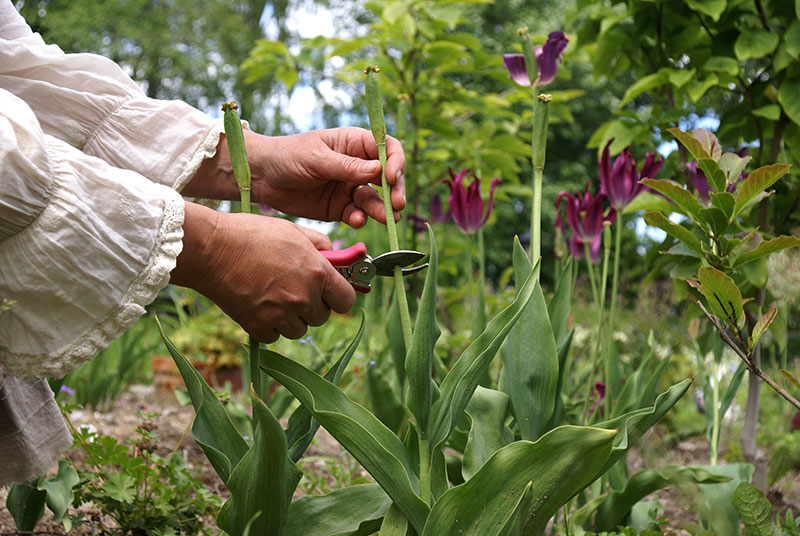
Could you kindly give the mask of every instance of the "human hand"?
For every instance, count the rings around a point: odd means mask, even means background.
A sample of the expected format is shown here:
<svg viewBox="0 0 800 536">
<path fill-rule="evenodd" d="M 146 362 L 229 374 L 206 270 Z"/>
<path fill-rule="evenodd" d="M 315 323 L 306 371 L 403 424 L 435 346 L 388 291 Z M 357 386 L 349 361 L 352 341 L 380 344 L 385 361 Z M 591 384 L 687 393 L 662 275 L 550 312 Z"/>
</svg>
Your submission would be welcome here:
<svg viewBox="0 0 800 536">
<path fill-rule="evenodd" d="M 288 136 L 270 137 L 245 130 L 245 144 L 252 175 L 251 197 L 287 214 L 327 221 L 342 221 L 356 228 L 362 227 L 369 216 L 382 223 L 386 222 L 383 200 L 370 184 L 381 185 L 377 146 L 370 131 L 354 127 L 342 127 Z M 183 195 L 223 199 L 238 199 L 238 190 L 230 172 L 230 161 L 224 138 L 220 143 L 215 157 L 206 161 L 193 179 L 183 190 Z M 391 203 L 395 212 L 405 208 L 405 185 L 403 175 L 405 168 L 405 158 L 401 144 L 395 138 L 387 137 L 387 155 L 386 172 L 387 182 L 392 186 Z"/>
<path fill-rule="evenodd" d="M 184 246 L 170 280 L 174 284 L 190 287 L 208 297 L 260 342 L 274 342 L 281 335 L 293 339 L 303 337 L 309 326 L 319 326 L 327 321 L 331 309 L 340 313 L 348 312 L 355 303 L 355 291 L 317 250 L 332 248 L 329 239 L 324 235 L 281 219 L 249 214 L 220 213 L 192 203 L 186 203 L 184 230 Z"/>
</svg>

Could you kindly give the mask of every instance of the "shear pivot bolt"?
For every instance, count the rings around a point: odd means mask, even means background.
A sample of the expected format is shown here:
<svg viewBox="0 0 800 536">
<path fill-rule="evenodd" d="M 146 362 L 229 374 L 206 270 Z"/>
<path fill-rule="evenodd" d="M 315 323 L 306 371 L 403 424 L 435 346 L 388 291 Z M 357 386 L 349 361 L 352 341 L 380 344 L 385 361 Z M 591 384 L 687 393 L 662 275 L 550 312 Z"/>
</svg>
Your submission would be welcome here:
<svg viewBox="0 0 800 536">
<path fill-rule="evenodd" d="M 366 267 L 362 267 L 358 270 L 360 275 L 367 276 L 369 273 L 369 269 Z"/>
</svg>

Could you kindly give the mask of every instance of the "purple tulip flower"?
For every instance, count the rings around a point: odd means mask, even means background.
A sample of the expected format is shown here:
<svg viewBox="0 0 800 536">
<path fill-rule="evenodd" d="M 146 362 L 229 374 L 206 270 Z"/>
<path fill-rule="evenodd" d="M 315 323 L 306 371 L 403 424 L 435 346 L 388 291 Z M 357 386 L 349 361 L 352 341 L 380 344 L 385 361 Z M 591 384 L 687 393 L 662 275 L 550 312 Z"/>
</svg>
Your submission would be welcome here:
<svg viewBox="0 0 800 536">
<path fill-rule="evenodd" d="M 449 221 L 451 217 L 451 211 L 448 209 L 445 213 L 442 209 L 442 203 L 440 198 L 438 194 L 435 194 L 432 198 L 430 202 L 429 208 L 431 216 L 432 221 L 436 223 L 444 223 Z"/>
<path fill-rule="evenodd" d="M 663 158 L 659 159 L 656 152 L 647 153 L 645 161 L 640 171 L 637 170 L 637 164 L 628 147 L 616 158 L 612 167 L 609 148 L 615 138 L 611 138 L 607 143 L 602 153 L 600 163 L 601 191 L 608 199 L 610 204 L 615 211 L 623 210 L 645 187 L 638 181 L 645 178 L 652 178 L 658 173 L 664 162 Z"/>
<path fill-rule="evenodd" d="M 562 31 L 554 31 L 549 34 L 547 40 L 543 46 L 534 48 L 537 62 L 537 77 L 534 83 L 538 86 L 549 84 L 555 78 L 560 57 L 569 40 Z M 523 87 L 531 86 L 532 81 L 527 69 L 523 54 L 504 54 L 503 59 L 510 76 L 514 82 Z"/>
<path fill-rule="evenodd" d="M 413 214 L 407 216 L 407 218 L 412 227 L 415 234 L 420 234 L 424 233 L 427 229 L 428 220 Z"/>
<path fill-rule="evenodd" d="M 574 233 L 568 238 L 560 212 L 558 210 L 555 225 L 556 229 L 558 229 L 557 238 L 563 241 L 564 247 L 568 253 L 574 260 L 579 261 L 585 257 L 585 248 Z M 590 252 L 590 259 L 593 264 L 598 264 L 600 259 L 600 254 L 602 242 L 601 235 L 599 235 L 591 241 L 589 246 Z M 559 248 L 556 248 L 556 255 L 560 256 L 558 252 Z"/>
<path fill-rule="evenodd" d="M 450 209 L 453 219 L 464 234 L 473 234 L 487 222 L 493 208 L 493 195 L 495 188 L 500 181 L 497 177 L 492 179 L 488 203 L 488 207 L 484 215 L 484 203 L 481 197 L 480 180 L 472 174 L 473 180 L 467 188 L 464 183 L 464 178 L 470 171 L 465 169 L 456 175 L 448 168 L 449 178 L 444 178 L 451 190 L 449 197 Z"/>
<path fill-rule="evenodd" d="M 583 194 L 579 192 L 574 194 L 563 192 L 559 193 L 556 201 L 557 225 L 561 219 L 560 206 L 562 198 L 566 198 L 566 207 L 567 221 L 571 228 L 573 237 L 582 245 L 591 244 L 602 236 L 605 221 L 611 223 L 616 219 L 616 211 L 611 207 L 605 215 L 602 202 L 605 196 L 602 192 L 595 195 L 591 194 L 587 183 L 586 190 Z"/>
</svg>

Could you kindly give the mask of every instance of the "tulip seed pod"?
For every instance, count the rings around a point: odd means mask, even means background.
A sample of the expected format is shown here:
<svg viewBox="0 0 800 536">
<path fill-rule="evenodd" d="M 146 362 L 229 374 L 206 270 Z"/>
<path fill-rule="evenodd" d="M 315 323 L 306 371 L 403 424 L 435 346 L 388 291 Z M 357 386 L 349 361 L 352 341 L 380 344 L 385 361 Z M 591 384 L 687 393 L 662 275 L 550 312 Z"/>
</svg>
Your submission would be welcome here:
<svg viewBox="0 0 800 536">
<path fill-rule="evenodd" d="M 232 101 L 222 104 L 224 129 L 233 171 L 241 196 L 242 212 L 250 212 L 250 190 L 251 176 L 246 153 L 243 136 L 243 131 L 240 119 L 237 111 L 238 107 L 235 101 Z"/>
<path fill-rule="evenodd" d="M 549 107 L 553 97 L 549 94 L 541 94 L 537 96 L 536 109 L 536 113 L 534 114 L 533 137 L 534 142 L 533 146 L 532 163 L 534 168 L 544 169 L 545 160 L 547 133 L 549 118 Z"/>
<path fill-rule="evenodd" d="M 527 27 L 524 27 L 517 30 L 517 34 L 520 36 L 521 40 L 523 55 L 527 72 L 530 80 L 532 84 L 536 82 L 536 76 L 538 72 L 538 66 L 534 46 Z M 532 75 L 534 78 L 530 79 Z"/>
</svg>

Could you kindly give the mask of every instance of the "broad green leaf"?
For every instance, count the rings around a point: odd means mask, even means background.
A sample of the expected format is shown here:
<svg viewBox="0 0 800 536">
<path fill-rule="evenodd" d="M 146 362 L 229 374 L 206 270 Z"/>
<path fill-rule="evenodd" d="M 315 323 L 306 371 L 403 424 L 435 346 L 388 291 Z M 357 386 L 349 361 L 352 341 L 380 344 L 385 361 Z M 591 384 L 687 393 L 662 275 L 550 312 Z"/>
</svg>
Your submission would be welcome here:
<svg viewBox="0 0 800 536">
<path fill-rule="evenodd" d="M 555 284 L 555 290 L 553 296 L 548 304 L 548 316 L 550 320 L 557 346 L 561 348 L 566 340 L 570 335 L 571 331 L 568 320 L 571 308 L 572 284 L 572 276 L 575 264 L 572 260 L 568 260 L 564 269 L 558 278 Z"/>
<path fill-rule="evenodd" d="M 379 420 L 391 430 L 396 431 L 401 428 L 406 418 L 406 409 L 398 393 L 393 388 L 388 375 L 382 371 L 380 365 L 374 361 L 370 361 L 365 368 L 366 392 L 370 410 Z"/>
<path fill-rule="evenodd" d="M 711 88 L 715 86 L 719 83 L 719 77 L 714 73 L 708 73 L 702 81 L 696 79 L 689 82 L 686 90 L 692 102 L 696 102 Z"/>
<path fill-rule="evenodd" d="M 783 81 L 778 92 L 778 100 L 786 114 L 795 124 L 800 125 L 800 78 L 790 78 Z"/>
<path fill-rule="evenodd" d="M 693 194 L 676 183 L 668 180 L 660 179 L 648 179 L 650 178 L 639 181 L 643 184 L 650 187 L 663 194 L 674 202 L 677 208 L 684 214 L 696 221 L 702 221 L 700 213 L 704 207 L 693 195 Z"/>
<path fill-rule="evenodd" d="M 588 485 L 609 457 L 616 431 L 570 426 L 564 426 L 547 433 L 536 442 L 517 441 L 497 451 L 469 481 L 446 492 L 434 505 L 422 536 L 444 536 L 469 534 L 475 536 L 496 536 L 501 528 L 508 526 L 530 485 L 531 500 L 528 512 L 523 513 L 526 520 L 522 534 L 538 534 L 557 510 L 578 491 Z"/>
<path fill-rule="evenodd" d="M 376 480 L 417 530 L 421 532 L 429 509 L 416 493 L 419 483 L 404 446 L 398 437 L 365 408 L 349 399 L 342 391 L 312 371 L 293 361 L 274 352 L 261 350 L 261 365 L 264 370 L 288 389 L 311 413 L 342 446 L 347 449 Z"/>
<path fill-rule="evenodd" d="M 408 8 L 405 2 L 399 1 L 395 2 L 389 3 L 383 8 L 382 18 L 390 25 L 394 24 L 404 15 L 408 13 Z"/>
<path fill-rule="evenodd" d="M 461 8 L 453 5 L 442 5 L 438 6 L 434 5 L 424 6 L 423 9 L 427 15 L 433 19 L 443 23 L 449 28 L 451 29 L 455 27 L 461 17 Z"/>
<path fill-rule="evenodd" d="M 710 312 L 728 324 L 738 326 L 743 318 L 742 295 L 732 278 L 723 272 L 711 266 L 703 266 L 698 270 L 697 279 L 700 285 L 700 290 L 706 298 Z"/>
<path fill-rule="evenodd" d="M 193 437 L 201 447 L 220 478 L 226 483 L 232 470 L 248 450 L 248 445 L 239 434 L 224 407 L 213 391 L 198 372 L 171 341 L 156 317 L 156 321 L 162 338 L 186 385 L 196 413 L 192 428 Z"/>
<path fill-rule="evenodd" d="M 707 466 L 702 466 L 713 472 L 731 477 L 732 481 L 712 484 L 700 484 L 701 498 L 699 502 L 700 518 L 703 525 L 711 530 L 712 534 L 719 535 L 740 534 L 740 519 L 732 503 L 732 498 L 736 488 L 741 481 L 751 481 L 754 468 L 749 464 L 740 463 L 727 465 Z"/>
<path fill-rule="evenodd" d="M 629 87 L 625 93 L 620 103 L 620 108 L 639 95 L 646 92 L 657 88 L 666 83 L 668 79 L 667 72 L 663 70 L 658 71 L 658 72 L 642 77 Z"/>
<path fill-rule="evenodd" d="M 379 530 L 383 519 L 392 504 L 391 500 L 378 484 L 361 484 L 338 489 L 327 495 L 319 496 L 305 496 L 294 500 L 290 505 L 284 533 L 287 536 L 352 536 L 360 535 L 367 536 Z"/>
<path fill-rule="evenodd" d="M 713 206 L 721 210 L 724 214 L 727 221 L 731 221 L 735 207 L 735 198 L 730 192 L 711 192 L 709 195 Z"/>
<path fill-rule="evenodd" d="M 674 223 L 660 212 L 646 212 L 643 216 L 644 221 L 649 225 L 660 228 L 669 235 L 675 238 L 692 250 L 702 255 L 704 254 L 700 242 L 689 230 L 682 226 Z"/>
<path fill-rule="evenodd" d="M 725 175 L 719 164 L 713 158 L 702 158 L 698 160 L 698 165 L 703 171 L 708 179 L 709 186 L 713 192 L 721 192 L 725 191 L 727 185 Z"/>
<path fill-rule="evenodd" d="M 707 60 L 703 66 L 704 71 L 717 72 L 721 72 L 731 76 L 737 76 L 739 72 L 739 62 L 734 58 L 723 56 L 712 56 Z"/>
<path fill-rule="evenodd" d="M 685 86 L 690 80 L 695 79 L 696 69 L 692 68 L 693 69 L 668 69 L 667 71 L 668 80 L 674 87 L 679 88 Z"/>
<path fill-rule="evenodd" d="M 760 338 L 774 320 L 778 311 L 777 307 L 771 307 L 766 313 L 761 316 L 754 326 L 748 341 L 750 348 L 753 349 Z"/>
<path fill-rule="evenodd" d="M 714 22 L 717 22 L 727 6 L 727 0 L 687 0 L 687 3 L 691 9 L 700 13 L 707 15 L 712 18 Z"/>
<path fill-rule="evenodd" d="M 779 36 L 775 33 L 750 28 L 742 31 L 734 44 L 734 51 L 738 59 L 742 61 L 754 58 L 761 58 L 773 52 L 778 45 L 779 41 Z"/>
<path fill-rule="evenodd" d="M 57 522 L 62 522 L 74 497 L 72 490 L 75 485 L 79 483 L 79 478 L 78 474 L 72 465 L 66 460 L 60 460 L 58 464 L 58 470 L 56 475 L 50 479 L 41 481 L 38 486 L 39 490 L 46 491 L 47 495 L 46 500 L 48 507 L 52 511 Z"/>
<path fill-rule="evenodd" d="M 741 157 L 735 153 L 724 153 L 719 161 L 719 165 L 724 173 L 727 183 L 731 184 L 735 183 L 746 166 L 751 160 L 751 156 Z"/>
<path fill-rule="evenodd" d="M 673 385 L 666 391 L 657 397 L 653 406 L 636 410 L 623 415 L 603 422 L 596 425 L 597 427 L 611 430 L 618 429 L 619 433 L 615 440 L 611 455 L 601 470 L 597 472 L 592 480 L 600 476 L 612 466 L 625 456 L 628 449 L 632 446 L 673 407 L 691 386 L 692 380 L 688 379 Z"/>
<path fill-rule="evenodd" d="M 643 189 L 640 194 L 623 209 L 623 214 L 630 214 L 641 210 L 652 211 L 659 211 L 668 214 L 674 211 L 675 205 L 660 195 L 655 194 Z"/>
<path fill-rule="evenodd" d="M 600 505 L 595 518 L 594 529 L 598 531 L 605 530 L 610 531 L 622 524 L 635 504 L 653 492 L 671 485 L 686 483 L 712 483 L 729 481 L 730 477 L 716 474 L 711 470 L 702 467 L 670 465 L 657 470 L 648 469 L 638 472 L 630 478 L 622 490 L 612 491 Z"/>
<path fill-rule="evenodd" d="M 738 255 L 735 259 L 733 265 L 734 270 L 748 263 L 775 252 L 785 249 L 800 246 L 800 239 L 793 236 L 782 235 L 772 239 L 764 241 L 754 248 Z"/>
<path fill-rule="evenodd" d="M 781 110 L 780 106 L 777 104 L 770 104 L 757 108 L 752 111 L 753 115 L 767 119 L 772 121 L 776 121 L 780 118 Z"/>
<path fill-rule="evenodd" d="M 278 420 L 251 388 L 251 396 L 253 411 L 254 439 L 248 451 L 234 468 L 226 484 L 232 495 L 223 506 L 217 518 L 217 525 L 229 534 L 242 534 L 248 524 L 253 534 L 282 534 L 293 492 L 302 474 L 299 469 L 288 457 L 288 447 L 285 434 Z"/>
<path fill-rule="evenodd" d="M 530 301 L 512 329 L 503 347 L 503 359 L 504 389 L 510 397 L 512 410 L 516 418 L 522 439 L 534 441 L 543 433 L 552 414 L 558 378 L 558 352 L 541 285 L 537 284 Z M 516 283 L 519 290 L 532 269 L 530 259 L 519 242 L 514 240 L 513 261 Z"/>
<path fill-rule="evenodd" d="M 709 130 L 702 128 L 696 128 L 691 133 L 692 137 L 699 141 L 704 150 L 714 161 L 718 161 L 722 155 L 722 148 L 716 136 Z M 699 160 L 702 158 L 695 157 Z"/>
<path fill-rule="evenodd" d="M 440 387 L 441 394 L 439 399 L 433 404 L 430 434 L 432 452 L 438 450 L 445 442 L 461 416 L 478 383 L 484 376 L 491 362 L 514 324 L 521 315 L 531 298 L 538 283 L 539 262 L 537 262 L 517 294 L 513 302 L 494 317 L 480 336 L 470 344 L 457 360 L 443 381 Z"/>
<path fill-rule="evenodd" d="M 138 492 L 133 476 L 123 473 L 111 473 L 101 485 L 104 494 L 110 498 L 121 503 L 128 504 L 132 504 L 137 496 Z"/>
<path fill-rule="evenodd" d="M 301 405 L 289 417 L 286 433 L 288 448 L 288 456 L 293 462 L 297 462 L 303 455 L 313 439 L 319 427 L 319 423 L 313 418 L 307 408 Z M 355 352 L 364 333 L 365 325 L 365 315 L 362 309 L 359 330 L 344 352 L 325 374 L 324 378 L 337 386 L 344 371 Z"/>
<path fill-rule="evenodd" d="M 385 330 L 388 341 L 389 349 L 400 386 L 404 386 L 405 382 L 405 361 L 406 351 L 404 337 L 402 329 L 399 306 L 396 299 L 393 299 L 389 308 L 389 314 L 386 325 Z"/>
<path fill-rule="evenodd" d="M 17 531 L 33 531 L 37 524 L 44 514 L 47 492 L 37 488 L 39 479 L 36 480 L 15 484 L 10 488 L 6 500 L 6 506 L 14 521 Z"/>
<path fill-rule="evenodd" d="M 405 360 L 406 374 L 408 387 L 407 394 L 407 405 L 416 421 L 418 433 L 423 440 L 428 438 L 430 413 L 434 389 L 431 375 L 435 345 L 441 333 L 436 318 L 437 299 L 438 255 L 436 243 L 432 228 L 428 225 L 430 249 L 429 263 L 409 350 Z"/>
<path fill-rule="evenodd" d="M 397 506 L 392 504 L 386 514 L 382 522 L 380 529 L 379 536 L 411 536 L 413 531 L 408 521 Z"/>
<path fill-rule="evenodd" d="M 735 215 L 738 215 L 753 198 L 771 186 L 784 175 L 788 172 L 790 166 L 786 164 L 773 164 L 771 165 L 763 166 L 750 173 L 746 179 L 741 184 L 738 189 L 736 196 Z"/>
<path fill-rule="evenodd" d="M 524 533 L 528 514 L 532 510 L 533 492 L 533 483 L 531 480 L 527 485 L 523 491 L 514 509 L 502 525 L 497 532 L 498 536 L 516 536 Z"/>
<path fill-rule="evenodd" d="M 744 536 L 782 536 L 783 532 L 778 527 L 773 519 L 773 506 L 760 490 L 749 482 L 741 481 L 733 494 L 732 503 L 744 522 Z"/>
<path fill-rule="evenodd" d="M 505 424 L 506 415 L 508 410 L 509 397 L 503 392 L 485 388 L 478 386 L 465 411 L 471 420 L 471 427 L 462 462 L 462 474 L 465 480 L 469 480 L 491 456 L 496 451 L 512 442 L 514 438 L 512 432 Z"/>
<path fill-rule="evenodd" d="M 794 20 L 784 34 L 783 38 L 785 42 L 787 53 L 796 60 L 800 60 L 800 20 Z"/>
<path fill-rule="evenodd" d="M 705 224 L 706 228 L 710 230 L 712 235 L 716 237 L 721 236 L 726 232 L 729 226 L 729 219 L 723 210 L 713 206 L 712 207 L 704 208 L 700 210 L 701 222 Z"/>
</svg>

